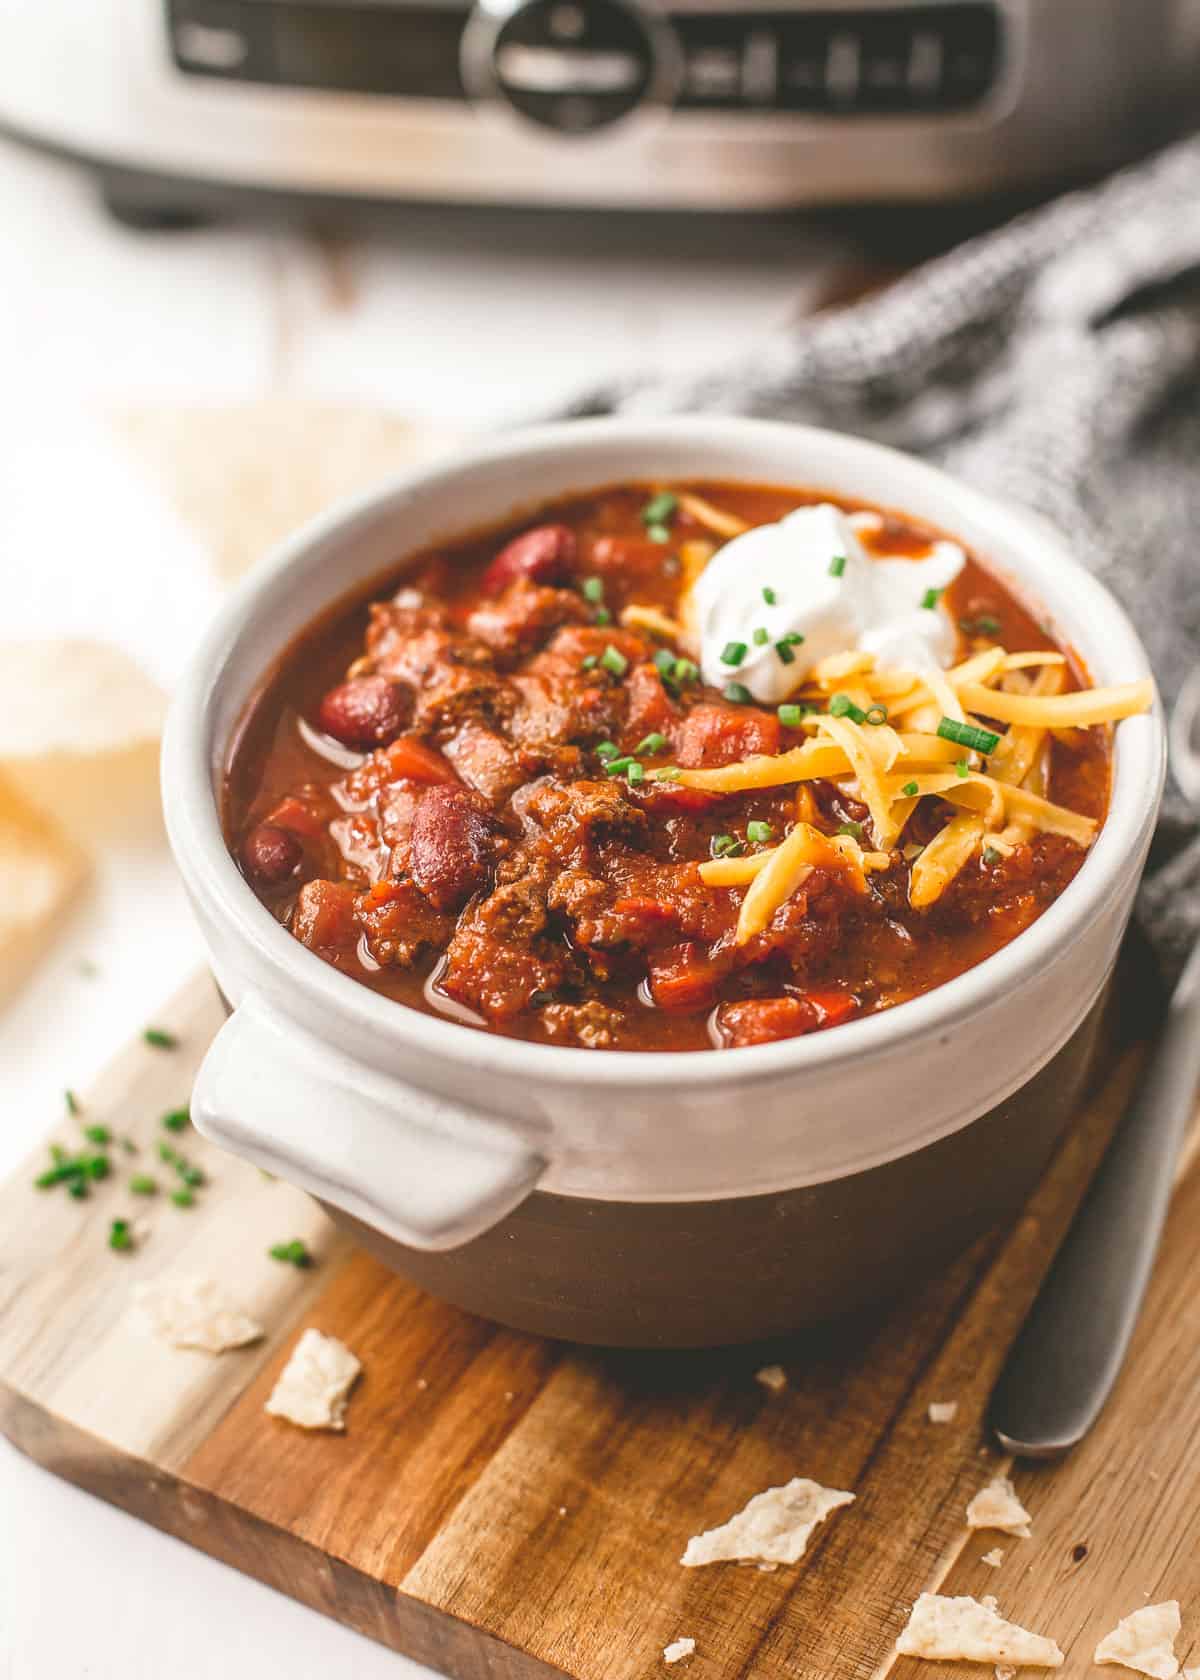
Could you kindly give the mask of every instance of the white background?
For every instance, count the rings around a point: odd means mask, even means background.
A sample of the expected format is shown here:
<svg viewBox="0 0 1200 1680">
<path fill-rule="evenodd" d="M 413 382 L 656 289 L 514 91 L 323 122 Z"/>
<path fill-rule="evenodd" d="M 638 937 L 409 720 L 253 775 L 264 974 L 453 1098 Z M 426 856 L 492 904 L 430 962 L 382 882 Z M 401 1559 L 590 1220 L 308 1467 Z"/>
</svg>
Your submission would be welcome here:
<svg viewBox="0 0 1200 1680">
<path fill-rule="evenodd" d="M 347 242 L 237 225 L 173 235 L 135 235 L 110 224 L 83 174 L 0 142 L 0 602 L 0 637 L 45 633 L 55 600 L 121 634 L 157 613 L 176 641 L 193 633 L 215 595 L 192 539 L 150 495 L 143 506 L 104 448 L 104 408 L 127 401 L 226 400 L 269 394 L 371 402 L 458 428 L 548 409 L 576 387 L 649 366 L 678 371 L 738 353 L 818 295 L 834 270 L 835 247 L 793 223 L 729 234 L 716 227 L 620 229 L 597 218 L 545 226 L 492 213 L 463 219 L 424 211 Z M 0 1441 L 0 1680 L 224 1680 L 393 1679 L 426 1672 L 47 1475 Z M 0 1173 L 9 1171 L 60 1117 L 63 1086 L 83 1087 L 121 1039 L 139 1029 L 200 960 L 199 944 L 153 815 L 105 848 L 94 883 L 28 983 L 0 1015 Z M 146 588 L 157 566 L 172 568 L 170 590 Z"/>
</svg>

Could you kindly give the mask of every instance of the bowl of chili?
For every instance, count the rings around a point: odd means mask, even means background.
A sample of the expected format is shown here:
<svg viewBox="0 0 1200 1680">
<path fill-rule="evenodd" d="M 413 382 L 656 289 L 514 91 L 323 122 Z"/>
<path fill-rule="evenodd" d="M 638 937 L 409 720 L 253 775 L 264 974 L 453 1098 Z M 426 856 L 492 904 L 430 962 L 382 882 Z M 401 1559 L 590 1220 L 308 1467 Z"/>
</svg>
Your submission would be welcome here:
<svg viewBox="0 0 1200 1680">
<path fill-rule="evenodd" d="M 1101 1010 L 1153 828 L 1164 774 L 1163 732 L 1144 651 L 1123 612 L 1048 526 L 895 451 L 820 430 L 738 419 L 580 421 L 492 441 L 336 508 L 285 544 L 228 601 L 185 672 L 168 721 L 162 768 L 167 829 L 231 1015 L 204 1060 L 192 1106 L 203 1133 L 314 1194 L 363 1244 L 435 1294 L 519 1328 L 596 1343 L 682 1346 L 753 1340 L 847 1311 L 928 1273 L 1021 1203 L 1068 1123 L 1094 1058 Z"/>
</svg>

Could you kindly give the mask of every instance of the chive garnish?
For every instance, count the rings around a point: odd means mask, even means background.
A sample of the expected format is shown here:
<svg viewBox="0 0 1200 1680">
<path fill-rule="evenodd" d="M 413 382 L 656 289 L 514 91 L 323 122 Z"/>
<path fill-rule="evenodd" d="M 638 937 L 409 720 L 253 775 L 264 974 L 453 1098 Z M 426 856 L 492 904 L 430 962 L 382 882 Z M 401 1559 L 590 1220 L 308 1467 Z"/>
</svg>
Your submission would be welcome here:
<svg viewBox="0 0 1200 1680">
<path fill-rule="evenodd" d="M 829 714 L 834 717 L 849 717 L 854 723 L 863 724 L 867 719 L 867 712 L 861 708 L 847 694 L 839 692 L 832 696 L 829 703 Z"/>
<path fill-rule="evenodd" d="M 998 746 L 1000 737 L 997 733 L 943 716 L 938 724 L 936 732 L 939 737 L 979 752 L 985 757 L 990 755 Z"/>
<path fill-rule="evenodd" d="M 744 661 L 748 650 L 746 643 L 738 641 L 730 641 L 725 645 L 720 656 L 722 663 L 734 667 L 741 665 Z"/>
<path fill-rule="evenodd" d="M 753 643 L 758 646 L 764 646 L 769 640 L 769 631 L 764 627 L 758 627 L 753 631 L 752 638 Z"/>
<path fill-rule="evenodd" d="M 131 1177 L 127 1186 L 131 1193 L 145 1196 L 155 1194 L 158 1188 L 156 1180 L 149 1175 L 139 1174 Z"/>
<path fill-rule="evenodd" d="M 585 672 L 590 671 L 596 668 L 598 664 L 598 656 L 593 654 L 587 656 L 581 661 L 580 670 Z"/>
<path fill-rule="evenodd" d="M 670 676 L 676 663 L 676 656 L 669 649 L 661 648 L 654 653 L 652 662 L 662 676 Z"/>
<path fill-rule="evenodd" d="M 800 705 L 793 703 L 783 703 L 777 709 L 777 713 L 780 723 L 787 728 L 796 728 L 800 726 L 803 713 Z"/>
<path fill-rule="evenodd" d="M 272 1245 L 267 1251 L 269 1256 L 275 1260 L 291 1264 L 301 1269 L 309 1267 L 313 1264 L 313 1258 L 303 1241 L 296 1239 L 291 1241 Z"/>
<path fill-rule="evenodd" d="M 188 1208 L 194 1205 L 195 1199 L 193 1192 L 185 1186 L 170 1193 L 170 1200 L 173 1205 L 182 1208 Z"/>
<path fill-rule="evenodd" d="M 730 682 L 723 688 L 723 697 L 728 701 L 739 704 L 753 704 L 753 698 L 748 688 L 743 684 L 736 682 Z"/>
<path fill-rule="evenodd" d="M 993 615 L 984 613 L 977 615 L 974 619 L 968 618 L 960 619 L 959 624 L 962 631 L 967 635 L 996 636 L 1001 631 L 1001 624 L 999 619 Z"/>
<path fill-rule="evenodd" d="M 664 524 L 671 519 L 678 507 L 677 497 L 671 491 L 663 491 L 656 495 L 642 508 L 641 515 L 642 523 L 648 527 Z"/>
<path fill-rule="evenodd" d="M 781 640 L 775 644 L 775 652 L 780 661 L 786 665 L 794 664 L 796 657 L 793 648 L 787 640 Z"/>
<path fill-rule="evenodd" d="M 643 765 L 635 759 L 628 767 L 626 774 L 628 783 L 632 785 L 640 784 L 645 778 L 645 770 Z"/>
<path fill-rule="evenodd" d="M 652 731 L 643 738 L 633 750 L 639 756 L 653 756 L 661 752 L 666 744 L 666 737 L 660 732 Z"/>
<path fill-rule="evenodd" d="M 698 679 L 700 674 L 699 668 L 694 661 L 685 657 L 679 657 L 674 662 L 672 669 L 672 679 L 681 686 Z"/>
<path fill-rule="evenodd" d="M 612 615 L 608 608 L 603 606 L 597 607 L 593 616 L 593 620 L 594 624 L 600 627 L 606 627 L 612 623 Z"/>
<path fill-rule="evenodd" d="M 654 542 L 665 545 L 671 541 L 671 535 L 668 527 L 660 523 L 655 523 L 646 526 L 647 536 Z"/>
<path fill-rule="evenodd" d="M 764 844 L 770 841 L 773 836 L 773 827 L 769 822 L 753 820 L 747 823 L 747 838 L 751 843 Z"/>
<path fill-rule="evenodd" d="M 984 847 L 982 854 L 982 859 L 984 863 L 991 864 L 998 863 L 1001 859 L 1001 854 L 993 847 L 989 845 Z"/>
<path fill-rule="evenodd" d="M 89 1193 L 86 1178 L 76 1178 L 69 1181 L 67 1186 L 68 1194 L 75 1199 L 86 1199 Z"/>
<path fill-rule="evenodd" d="M 143 1035 L 144 1042 L 149 1046 L 157 1049 L 172 1050 L 178 1047 L 179 1040 L 176 1036 L 165 1030 L 157 1027 L 149 1027 L 144 1030 Z"/>
<path fill-rule="evenodd" d="M 840 578 L 844 573 L 846 565 L 846 557 L 842 555 L 832 557 L 828 569 L 829 575 L 835 578 Z"/>
<path fill-rule="evenodd" d="M 888 718 L 888 712 L 886 706 L 876 703 L 866 710 L 865 721 L 868 725 L 878 726 L 885 724 Z"/>
<path fill-rule="evenodd" d="M 110 1225 L 108 1240 L 108 1245 L 111 1249 L 119 1251 L 126 1251 L 133 1248 L 133 1237 L 128 1221 L 123 1219 L 113 1219 Z"/>
<path fill-rule="evenodd" d="M 919 784 L 914 780 L 904 784 L 901 791 L 905 797 L 916 797 L 919 792 Z"/>
<path fill-rule="evenodd" d="M 178 1133 L 186 1129 L 190 1121 L 190 1113 L 186 1107 L 166 1112 L 161 1119 L 161 1124 L 165 1130 Z"/>
<path fill-rule="evenodd" d="M 602 761 L 606 762 L 619 755 L 619 749 L 615 743 L 610 740 L 604 740 L 596 746 L 594 750 L 596 754 Z"/>
<path fill-rule="evenodd" d="M 922 607 L 927 610 L 935 609 L 942 594 L 942 590 L 937 588 L 930 588 L 926 590 L 922 599 Z"/>
<path fill-rule="evenodd" d="M 965 779 L 969 776 L 970 768 L 968 761 L 964 759 L 956 761 L 955 768 L 957 776 L 961 779 Z"/>
<path fill-rule="evenodd" d="M 735 836 L 728 834 L 723 834 L 712 837 L 710 841 L 710 854 L 713 860 L 736 855 L 743 850 L 742 844 Z"/>
<path fill-rule="evenodd" d="M 81 1106 L 74 1092 L 68 1088 L 64 1093 L 65 1106 L 68 1114 L 74 1117 L 79 1115 L 81 1111 Z"/>
<path fill-rule="evenodd" d="M 606 760 L 604 766 L 606 772 L 610 777 L 625 773 L 632 764 L 636 762 L 632 755 L 626 755 Z"/>
<path fill-rule="evenodd" d="M 611 644 L 608 644 L 600 658 L 600 666 L 616 677 L 623 677 L 628 669 L 628 660 L 622 653 Z"/>
<path fill-rule="evenodd" d="M 600 604 L 604 597 L 605 588 L 602 578 L 591 576 L 583 580 L 581 590 L 585 599 L 594 604 Z"/>
<path fill-rule="evenodd" d="M 861 839 L 863 831 L 862 823 L 854 821 L 848 821 L 841 824 L 837 830 L 837 834 L 851 837 L 857 841 Z"/>
<path fill-rule="evenodd" d="M 83 1128 L 83 1135 L 91 1142 L 101 1146 L 108 1146 L 112 1141 L 112 1135 L 109 1128 L 101 1124 L 92 1124 Z"/>
<path fill-rule="evenodd" d="M 762 594 L 764 600 L 766 604 L 771 605 L 777 604 L 777 593 L 772 587 L 763 587 Z"/>
</svg>

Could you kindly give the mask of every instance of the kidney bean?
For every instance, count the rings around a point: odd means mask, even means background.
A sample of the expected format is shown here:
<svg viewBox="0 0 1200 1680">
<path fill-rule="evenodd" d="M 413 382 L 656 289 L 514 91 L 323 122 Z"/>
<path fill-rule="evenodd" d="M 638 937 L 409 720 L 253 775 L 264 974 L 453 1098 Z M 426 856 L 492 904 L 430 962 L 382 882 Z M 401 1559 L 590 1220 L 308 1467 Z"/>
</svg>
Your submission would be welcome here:
<svg viewBox="0 0 1200 1680">
<path fill-rule="evenodd" d="M 382 676 L 362 676 L 343 683 L 328 692 L 321 701 L 317 717 L 318 727 L 343 745 L 352 748 L 367 750 L 385 745 L 400 733 L 408 721 L 410 702 L 406 691 Z"/>
<path fill-rule="evenodd" d="M 486 594 L 496 595 L 517 578 L 524 577 L 539 583 L 561 582 L 568 576 L 576 559 L 577 543 L 575 534 L 567 525 L 549 524 L 536 527 L 511 540 L 494 558 L 484 573 L 482 587 Z"/>
<path fill-rule="evenodd" d="M 260 823 L 248 833 L 242 845 L 242 860 L 247 873 L 255 883 L 264 886 L 279 885 L 293 876 L 302 862 L 303 850 L 299 837 L 289 830 L 271 823 Z"/>
<path fill-rule="evenodd" d="M 444 785 L 434 786 L 422 797 L 413 821 L 410 849 L 412 878 L 431 904 L 443 911 L 458 910 L 485 881 L 493 847 L 494 829 L 484 801 L 468 787 Z"/>
</svg>

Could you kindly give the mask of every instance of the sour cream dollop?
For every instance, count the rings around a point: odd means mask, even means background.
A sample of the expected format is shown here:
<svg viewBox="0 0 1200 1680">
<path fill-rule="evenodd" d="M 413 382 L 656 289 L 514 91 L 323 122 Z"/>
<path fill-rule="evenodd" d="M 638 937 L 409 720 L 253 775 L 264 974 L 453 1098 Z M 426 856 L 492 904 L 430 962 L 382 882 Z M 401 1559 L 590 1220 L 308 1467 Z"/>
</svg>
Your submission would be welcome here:
<svg viewBox="0 0 1200 1680">
<path fill-rule="evenodd" d="M 870 514 L 848 516 L 830 503 L 798 508 L 777 523 L 756 527 L 730 540 L 713 557 L 693 588 L 692 603 L 701 646 L 701 667 L 705 681 L 718 687 L 737 680 L 761 703 L 776 704 L 795 691 L 820 659 L 851 649 L 871 652 L 880 666 L 917 670 L 952 663 L 958 645 L 953 623 L 941 605 L 923 606 L 929 590 L 944 591 L 965 565 L 964 551 L 952 542 L 936 541 L 925 558 L 872 558 L 864 548 L 854 527 L 872 521 Z M 780 658 L 776 646 L 791 634 L 804 639 L 792 645 L 793 663 Z M 732 664 L 721 657 L 732 646 L 747 649 L 740 663 Z M 766 629 L 768 640 L 756 642 L 754 632 Z"/>
</svg>

